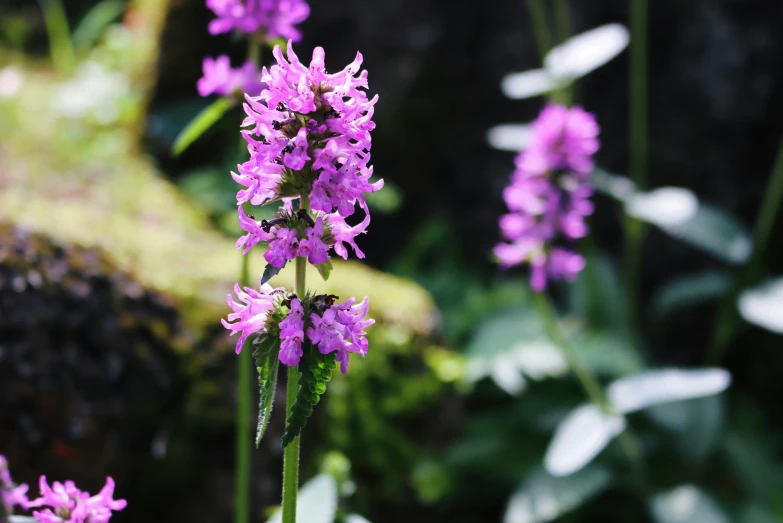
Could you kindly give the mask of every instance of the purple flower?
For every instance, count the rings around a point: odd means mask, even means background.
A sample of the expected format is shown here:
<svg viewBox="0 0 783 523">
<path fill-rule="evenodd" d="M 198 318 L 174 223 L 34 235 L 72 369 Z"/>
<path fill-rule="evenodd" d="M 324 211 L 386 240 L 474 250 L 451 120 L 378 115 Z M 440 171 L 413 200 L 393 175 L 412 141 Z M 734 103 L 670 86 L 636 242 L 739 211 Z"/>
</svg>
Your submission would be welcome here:
<svg viewBox="0 0 783 523">
<path fill-rule="evenodd" d="M 352 247 L 356 254 L 360 259 L 365 257 L 364 253 L 359 249 L 355 242 L 355 237 L 365 233 L 370 221 L 370 215 L 367 213 L 364 220 L 359 224 L 353 227 L 348 225 L 343 217 L 338 212 L 327 216 L 328 223 L 329 223 L 334 240 L 334 252 L 344 259 L 347 259 L 348 253 L 345 243 Z"/>
<path fill-rule="evenodd" d="M 269 242 L 269 249 L 264 254 L 265 260 L 272 266 L 276 268 L 283 268 L 288 261 L 297 257 L 299 241 L 297 230 L 283 227 L 278 227 L 275 233 L 275 239 Z"/>
<path fill-rule="evenodd" d="M 228 315 L 226 320 L 221 320 L 224 327 L 232 331 L 231 335 L 242 332 L 236 344 L 236 354 L 240 353 L 246 339 L 252 334 L 266 330 L 268 315 L 275 307 L 276 299 L 275 294 L 283 289 L 274 289 L 268 284 L 261 285 L 260 292 L 245 286 L 243 293 L 238 284 L 235 284 L 234 291 L 241 303 L 235 302 L 230 294 L 227 297 L 227 301 L 233 312 Z"/>
<path fill-rule="evenodd" d="M 231 68 L 229 56 L 222 55 L 215 59 L 208 57 L 203 60 L 203 76 L 197 81 L 197 88 L 200 95 L 204 97 L 214 94 L 226 97 L 232 97 L 247 92 L 256 92 L 264 87 L 260 79 L 260 73 L 254 63 L 250 61 L 246 62 L 241 68 L 235 69 Z"/>
<path fill-rule="evenodd" d="M 282 38 L 297 41 L 301 39 L 301 33 L 295 28 L 295 24 L 302 22 L 309 16 L 310 8 L 304 0 L 207 0 L 206 4 L 215 14 L 218 18 L 212 21 L 209 26 L 210 34 L 218 34 L 236 30 L 246 33 L 255 33 L 261 30 L 268 39 Z"/>
<path fill-rule="evenodd" d="M 319 351 L 323 354 L 328 354 L 336 351 L 335 359 L 340 363 L 341 373 L 347 374 L 349 353 L 357 353 L 364 357 L 367 353 L 368 343 L 364 329 L 374 323 L 373 319 L 364 319 L 369 311 L 369 300 L 367 296 L 359 305 L 355 305 L 356 298 L 354 297 L 340 304 L 334 305 L 325 310 L 321 316 L 314 313 L 310 315 L 311 326 L 306 331 L 308 337 L 313 344 L 317 345 Z"/>
<path fill-rule="evenodd" d="M 313 210 L 331 213 L 336 209 L 342 216 L 351 216 L 357 203 L 366 208 L 364 194 L 382 189 L 383 181 L 370 182 L 373 172 L 369 164 L 371 143 L 370 134 L 375 125 L 372 119 L 377 96 L 369 100 L 364 90 L 367 86 L 367 71 L 358 72 L 363 59 L 359 52 L 354 61 L 338 73 L 328 75 L 324 67 L 325 51 L 319 47 L 314 49 L 309 68 L 300 62 L 289 40 L 286 59 L 278 45 L 273 52 L 277 63 L 268 69 L 263 68 L 261 80 L 268 86 L 257 96 L 246 96 L 244 127 L 249 128 L 242 133 L 248 143 L 251 157 L 243 166 L 244 172 L 250 172 L 261 180 L 238 179 L 247 189 L 241 200 L 262 204 L 280 194 L 283 179 L 295 180 L 282 196 L 299 197 L 295 187 L 313 188 L 308 196 Z"/>
<path fill-rule="evenodd" d="M 64 483 L 54 482 L 50 488 L 45 476 L 41 476 L 39 483 L 41 496 L 27 504 L 26 508 L 48 507 L 43 510 L 33 512 L 34 517 L 41 523 L 107 523 L 111 518 L 112 512 L 123 510 L 128 503 L 124 500 L 113 500 L 114 482 L 109 476 L 103 489 L 95 496 L 80 490 L 71 480 Z"/>
<path fill-rule="evenodd" d="M 531 286 L 537 293 L 545 290 L 548 279 L 572 281 L 585 266 L 585 258 L 557 242 L 568 242 L 587 236 L 588 229 L 585 219 L 594 209 L 591 201 L 592 189 L 586 178 L 593 166 L 592 156 L 598 149 L 598 125 L 592 115 L 577 107 L 570 109 L 564 106 L 548 105 L 532 125 L 532 134 L 528 144 L 515 161 L 516 169 L 511 178 L 511 183 L 502 194 L 510 212 L 499 219 L 502 238 L 507 241 L 496 245 L 494 252 L 499 264 L 505 268 L 527 263 L 531 266 Z"/>
<path fill-rule="evenodd" d="M 264 231 L 259 222 L 246 215 L 241 205 L 238 207 L 239 217 L 239 222 L 240 226 L 247 234 L 239 238 L 236 243 L 236 247 L 240 248 L 244 246 L 243 254 L 247 254 L 254 245 L 262 241 L 269 241 L 275 237 L 274 233 Z"/>
<path fill-rule="evenodd" d="M 324 233 L 324 218 L 319 216 L 316 220 L 314 226 L 306 228 L 306 239 L 299 242 L 299 249 L 298 256 L 307 257 L 309 262 L 314 265 L 319 265 L 325 263 L 328 259 L 328 252 L 329 246 L 322 240 Z"/>
<path fill-rule="evenodd" d="M 5 514 L 12 514 L 14 506 L 18 505 L 23 508 L 26 508 L 28 501 L 26 494 L 29 489 L 27 484 L 16 485 L 13 481 L 8 467 L 8 463 L 5 457 L 0 454 L 0 512 L 4 511 Z"/>
<path fill-rule="evenodd" d="M 279 359 L 281 363 L 290 366 L 298 365 L 303 353 L 302 344 L 304 337 L 304 312 L 302 304 L 300 300 L 293 297 L 290 301 L 290 312 L 286 317 L 279 325 L 280 329 L 281 349 L 279 353 Z"/>
</svg>

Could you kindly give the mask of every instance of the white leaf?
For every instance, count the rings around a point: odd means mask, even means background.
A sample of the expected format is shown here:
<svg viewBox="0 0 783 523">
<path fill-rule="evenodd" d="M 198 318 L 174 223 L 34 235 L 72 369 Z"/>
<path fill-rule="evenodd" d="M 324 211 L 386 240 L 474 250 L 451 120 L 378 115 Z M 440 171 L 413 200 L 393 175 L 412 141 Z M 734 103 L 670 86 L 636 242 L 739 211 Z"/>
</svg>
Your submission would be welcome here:
<svg viewBox="0 0 783 523">
<path fill-rule="evenodd" d="M 656 523 L 729 523 L 729 519 L 723 511 L 710 496 L 694 485 L 682 485 L 667 492 L 656 495 L 650 502 L 650 508 Z"/>
<path fill-rule="evenodd" d="M 625 429 L 625 419 L 621 416 L 605 415 L 596 405 L 590 404 L 579 407 L 571 412 L 558 426 L 546 452 L 544 463 L 548 472 L 554 476 L 564 476 L 574 473 L 581 469 L 603 450 L 613 438 Z"/>
<path fill-rule="evenodd" d="M 590 466 L 568 477 L 553 477 L 541 469 L 530 476 L 512 496 L 509 500 L 504 517 L 503 523 L 542 523 L 554 520 L 561 515 L 575 509 L 587 500 L 608 487 L 611 481 L 611 473 L 603 467 Z"/>
<path fill-rule="evenodd" d="M 504 95 L 511 99 L 523 99 L 545 94 L 558 88 L 561 84 L 553 78 L 548 72 L 542 69 L 537 69 L 521 72 L 508 74 L 502 80 L 501 85 L 501 89 Z"/>
<path fill-rule="evenodd" d="M 494 363 L 491 372 L 491 376 L 496 385 L 510 395 L 515 396 L 519 395 L 526 387 L 525 381 L 519 369 L 508 361 L 501 359 L 497 359 Z"/>
<path fill-rule="evenodd" d="M 336 482 L 331 475 L 321 474 L 308 481 L 299 491 L 297 499 L 297 510 L 296 515 L 297 523 L 333 523 L 337 511 L 338 491 Z M 282 523 L 282 513 L 279 508 L 266 523 Z"/>
<path fill-rule="evenodd" d="M 486 139 L 490 146 L 499 150 L 514 152 L 520 152 L 527 144 L 531 133 L 530 126 L 526 124 L 504 124 L 493 127 L 487 132 Z"/>
<path fill-rule="evenodd" d="M 675 187 L 663 187 L 649 192 L 639 192 L 630 197 L 626 204 L 626 212 L 630 215 L 646 221 L 658 226 L 663 227 L 684 223 L 693 217 L 698 209 L 699 203 L 697 198 L 693 192 L 687 189 Z"/>
<path fill-rule="evenodd" d="M 740 315 L 747 321 L 779 334 L 783 334 L 783 276 L 768 281 L 757 287 L 743 291 L 739 297 L 738 304 Z"/>
<path fill-rule="evenodd" d="M 693 369 L 670 369 L 651 371 L 617 380 L 610 385 L 607 390 L 608 397 L 616 412 L 623 414 L 633 412 L 655 405 L 717 394 L 727 389 L 731 381 L 731 376 L 726 370 L 717 368 Z"/>
<path fill-rule="evenodd" d="M 344 523 L 370 523 L 370 521 L 363 517 L 359 515 L 355 514 L 347 514 L 344 520 Z"/>
<path fill-rule="evenodd" d="M 629 42 L 629 32 L 625 27 L 619 24 L 607 24 L 573 37 L 552 49 L 547 55 L 544 62 L 546 71 L 556 78 L 572 80 L 581 77 L 603 65 L 616 56 L 626 48 Z"/>
</svg>

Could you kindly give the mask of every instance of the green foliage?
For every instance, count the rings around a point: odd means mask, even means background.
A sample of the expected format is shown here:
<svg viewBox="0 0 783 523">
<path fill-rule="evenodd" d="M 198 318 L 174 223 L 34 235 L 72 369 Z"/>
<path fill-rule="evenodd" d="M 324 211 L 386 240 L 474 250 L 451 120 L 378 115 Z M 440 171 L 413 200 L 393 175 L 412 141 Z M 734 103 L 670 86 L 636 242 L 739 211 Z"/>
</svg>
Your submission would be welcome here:
<svg viewBox="0 0 783 523">
<path fill-rule="evenodd" d="M 183 152 L 194 142 L 220 120 L 222 116 L 232 108 L 235 104 L 230 98 L 220 97 L 194 117 L 192 121 L 181 131 L 175 140 L 172 148 L 172 152 L 175 156 L 179 156 Z"/>
<path fill-rule="evenodd" d="M 299 388 L 295 401 L 290 413 L 282 439 L 282 444 L 284 448 L 301 433 L 313 411 L 313 407 L 319 403 L 321 395 L 325 393 L 327 384 L 331 379 L 332 371 L 336 365 L 334 353 L 323 355 L 308 341 L 304 341 L 303 346 L 303 355 L 299 364 L 300 377 Z"/>
<path fill-rule="evenodd" d="M 255 340 L 253 344 L 256 348 L 253 354 L 258 374 L 259 390 L 258 420 L 256 434 L 256 447 L 258 447 L 265 432 L 271 415 L 276 390 L 279 360 L 278 356 L 280 340 L 272 336 L 264 335 Z"/>
<path fill-rule="evenodd" d="M 275 267 L 270 264 L 267 264 L 262 275 L 260 282 L 262 285 L 268 282 L 272 278 L 278 274 L 284 268 L 279 268 Z"/>
<path fill-rule="evenodd" d="M 121 16 L 125 9 L 125 2 L 122 0 L 103 0 L 92 7 L 84 17 L 74 31 L 72 40 L 75 51 L 80 54 L 87 52 L 92 48 L 104 32 L 108 26 L 117 20 Z"/>
<path fill-rule="evenodd" d="M 326 260 L 328 261 L 316 266 L 319 273 L 324 281 L 328 280 L 333 268 L 331 259 Z"/>
</svg>

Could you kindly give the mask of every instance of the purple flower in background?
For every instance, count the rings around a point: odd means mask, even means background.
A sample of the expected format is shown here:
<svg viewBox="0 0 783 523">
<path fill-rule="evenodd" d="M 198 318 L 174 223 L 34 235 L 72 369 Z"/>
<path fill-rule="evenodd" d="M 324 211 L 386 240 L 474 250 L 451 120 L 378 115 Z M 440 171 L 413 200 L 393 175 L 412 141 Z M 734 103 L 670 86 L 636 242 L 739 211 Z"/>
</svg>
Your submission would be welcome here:
<svg viewBox="0 0 783 523">
<path fill-rule="evenodd" d="M 226 297 L 228 304 L 234 312 L 229 314 L 226 320 L 221 320 L 224 327 L 232 331 L 231 335 L 242 332 L 236 344 L 236 354 L 240 353 L 246 339 L 252 334 L 266 330 L 268 315 L 275 307 L 277 300 L 275 294 L 283 289 L 274 289 L 268 284 L 260 285 L 260 292 L 245 286 L 244 293 L 238 284 L 235 284 L 234 291 L 241 303 L 235 302 L 230 294 Z"/>
<path fill-rule="evenodd" d="M 504 191 L 504 199 L 510 212 L 500 217 L 499 224 L 504 242 L 496 245 L 494 252 L 500 266 L 506 268 L 526 263 L 531 267 L 531 286 L 537 293 L 545 290 L 548 280 L 561 280 L 572 281 L 584 267 L 585 259 L 562 244 L 584 237 L 589 232 L 584 218 L 594 212 L 591 200 L 592 188 L 587 181 L 587 175 L 593 168 L 592 156 L 598 149 L 598 126 L 593 116 L 579 107 L 569 108 L 558 105 L 548 105 L 531 126 L 532 132 L 528 145 L 517 157 L 510 185 Z"/>
<path fill-rule="evenodd" d="M 27 484 L 16 485 L 13 481 L 8 466 L 8 462 L 4 456 L 0 454 L 0 513 L 12 514 L 14 506 L 19 506 L 23 508 L 27 507 L 28 499 L 26 494 L 29 489 Z"/>
<path fill-rule="evenodd" d="M 27 503 L 26 508 L 47 507 L 42 510 L 33 511 L 33 515 L 40 523 L 106 523 L 111 519 L 112 511 L 122 511 L 128 503 L 124 500 L 117 500 L 113 499 L 114 491 L 114 482 L 111 477 L 107 478 L 106 484 L 100 492 L 94 496 L 77 488 L 73 481 L 66 481 L 65 483 L 53 482 L 51 488 L 46 480 L 45 476 L 41 476 L 39 484 L 41 497 Z"/>
<path fill-rule="evenodd" d="M 287 40 L 300 41 L 301 33 L 296 29 L 295 25 L 302 22 L 309 16 L 310 10 L 309 5 L 303 0 L 207 0 L 206 4 L 218 17 L 209 24 L 209 33 L 218 34 L 235 30 L 246 33 L 263 32 L 267 39 L 283 38 Z"/>
<path fill-rule="evenodd" d="M 203 60 L 203 76 L 197 81 L 197 88 L 200 96 L 204 97 L 214 94 L 226 97 L 241 96 L 242 93 L 250 93 L 257 92 L 264 87 L 260 79 L 260 72 L 252 61 L 248 61 L 240 68 L 236 69 L 232 68 L 229 57 L 224 54 L 215 59 L 208 57 Z"/>
</svg>

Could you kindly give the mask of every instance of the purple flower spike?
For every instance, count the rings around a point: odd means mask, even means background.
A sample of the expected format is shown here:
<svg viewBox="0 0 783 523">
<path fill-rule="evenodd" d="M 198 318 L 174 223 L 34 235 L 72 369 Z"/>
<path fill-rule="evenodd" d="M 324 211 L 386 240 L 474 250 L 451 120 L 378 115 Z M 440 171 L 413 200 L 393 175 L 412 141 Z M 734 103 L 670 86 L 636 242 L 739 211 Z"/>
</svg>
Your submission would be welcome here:
<svg viewBox="0 0 783 523">
<path fill-rule="evenodd" d="M 95 496 L 80 490 L 71 480 L 63 483 L 53 482 L 51 488 L 47 482 L 45 476 L 41 476 L 39 483 L 41 496 L 26 504 L 26 508 L 47 507 L 42 510 L 33 511 L 33 515 L 40 523 L 107 523 L 111 518 L 112 512 L 123 510 L 128 503 L 124 500 L 114 500 L 113 495 L 115 485 L 113 479 L 109 477 L 103 489 Z"/>
<path fill-rule="evenodd" d="M 310 10 L 309 5 L 303 0 L 207 0 L 206 4 L 215 14 L 218 18 L 212 21 L 209 26 L 209 32 L 214 35 L 235 30 L 249 34 L 262 31 L 268 39 L 282 38 L 297 41 L 301 39 L 301 34 L 294 26 L 309 17 Z"/>
<path fill-rule="evenodd" d="M 589 230 L 584 218 L 593 212 L 594 207 L 590 199 L 593 190 L 586 178 L 593 167 L 592 157 L 599 147 L 598 138 L 599 128 L 593 116 L 578 107 L 570 108 L 557 105 L 548 105 L 532 125 L 532 134 L 528 144 L 515 161 L 516 169 L 503 195 L 510 212 L 499 219 L 502 238 L 508 242 L 496 245 L 494 253 L 501 267 L 506 268 L 526 263 L 531 267 L 531 286 L 535 292 L 543 292 L 549 280 L 573 281 L 586 264 L 584 258 L 558 242 L 569 242 L 586 236 Z"/>
<path fill-rule="evenodd" d="M 260 292 L 245 286 L 244 293 L 237 283 L 233 289 L 240 303 L 235 302 L 230 294 L 226 297 L 228 304 L 234 312 L 229 314 L 226 320 L 221 320 L 224 327 L 232 331 L 231 335 L 242 332 L 236 344 L 236 353 L 239 354 L 242 350 L 245 340 L 252 334 L 264 331 L 267 326 L 268 314 L 275 308 L 276 300 L 274 294 L 283 289 L 274 289 L 268 284 L 261 285 Z"/>
<path fill-rule="evenodd" d="M 13 481 L 8 467 L 8 463 L 5 457 L 0 454 L 0 512 L 4 511 L 7 514 L 13 514 L 13 508 L 18 505 L 23 508 L 26 508 L 28 501 L 26 494 L 29 489 L 27 484 L 16 485 Z"/>
</svg>

